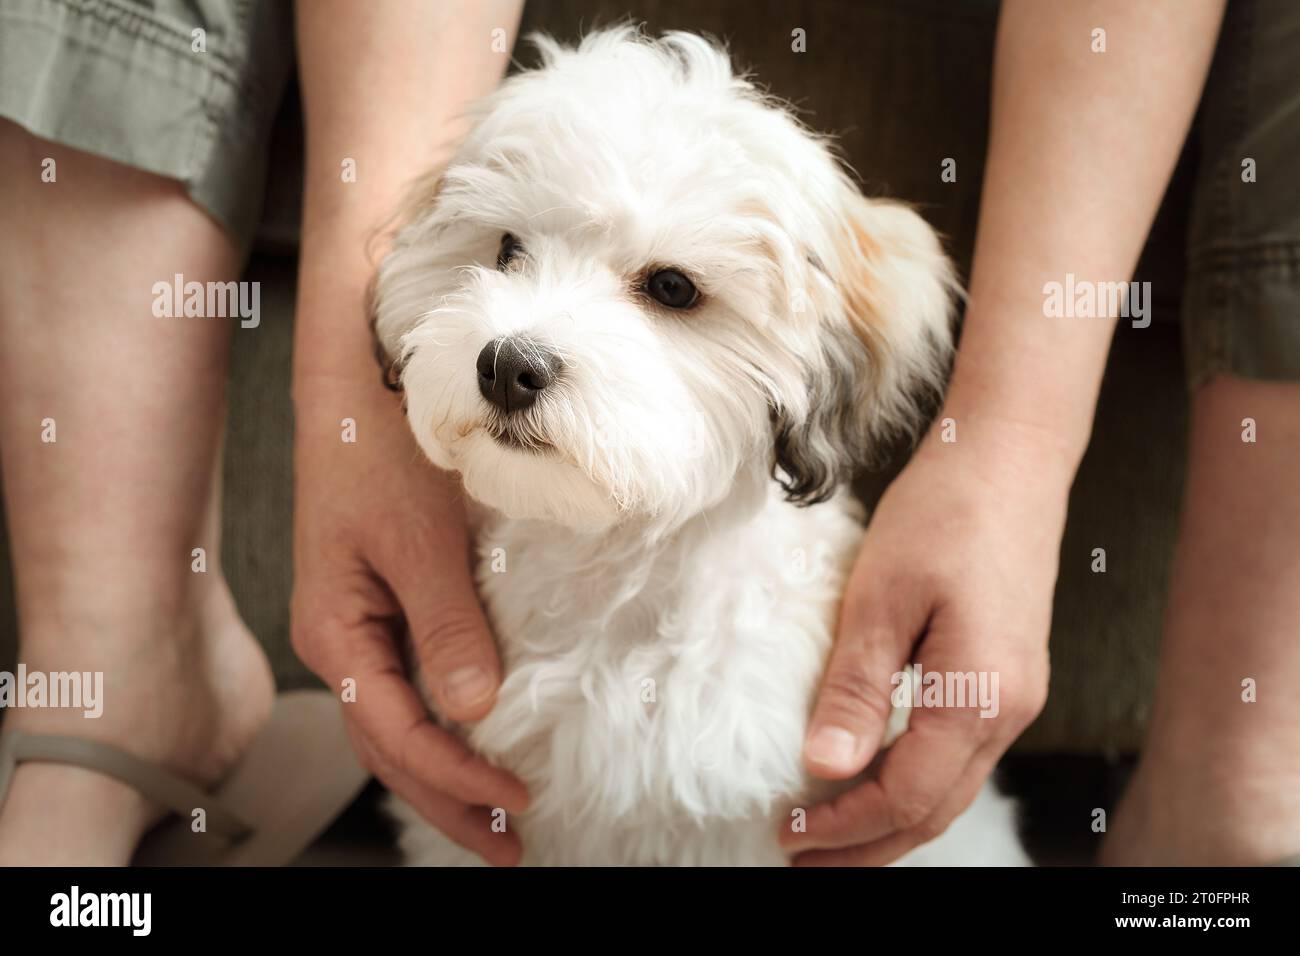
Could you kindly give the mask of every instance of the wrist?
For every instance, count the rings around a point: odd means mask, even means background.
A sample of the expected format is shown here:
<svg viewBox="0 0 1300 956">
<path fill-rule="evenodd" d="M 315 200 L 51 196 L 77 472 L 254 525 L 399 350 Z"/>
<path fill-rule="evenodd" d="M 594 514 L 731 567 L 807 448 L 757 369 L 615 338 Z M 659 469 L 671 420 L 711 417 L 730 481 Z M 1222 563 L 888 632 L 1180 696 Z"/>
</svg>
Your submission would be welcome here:
<svg viewBox="0 0 1300 956">
<path fill-rule="evenodd" d="M 329 258 L 318 254 L 304 260 L 300 277 L 292 365 L 292 394 L 295 407 L 301 407 L 306 402 L 328 401 L 334 392 L 349 396 L 376 391 L 391 396 L 382 384 L 382 370 L 375 353 L 375 341 L 367 311 L 366 289 L 373 271 L 365 264 L 347 265 L 331 275 L 326 264 Z"/>
<path fill-rule="evenodd" d="M 396 428 L 407 429 L 401 395 L 385 386 L 382 370 L 368 344 L 350 353 L 320 349 L 302 348 L 294 359 L 290 393 L 295 421 L 295 434 L 304 439 L 320 434 L 336 439 L 345 419 L 351 419 L 372 436 L 377 426 L 384 431 Z"/>
<path fill-rule="evenodd" d="M 949 419 L 959 432 L 963 427 L 1035 465 L 1054 471 L 1065 470 L 1072 477 L 1090 440 L 1099 381 L 1082 381 L 1070 370 L 1062 370 L 1059 378 L 1037 371 L 1031 355 L 1018 367 L 1007 364 L 1003 356 L 984 361 L 970 349 L 958 359 L 938 420 Z"/>
<path fill-rule="evenodd" d="M 964 395 L 950 395 L 913 457 L 951 468 L 956 460 L 983 486 L 999 493 L 1021 493 L 1027 482 L 1062 500 L 1067 496 L 1087 442 L 1069 430 L 1033 415 L 1021 415 L 1017 410 L 992 404 L 967 401 Z"/>
<path fill-rule="evenodd" d="M 369 393 L 374 389 L 381 393 L 392 394 L 382 383 L 383 371 L 372 350 L 359 344 L 357 350 L 350 352 L 305 348 L 299 349 L 303 354 L 295 354 L 292 365 L 292 396 L 296 406 L 304 400 L 317 401 L 339 393 L 354 398 L 358 393 Z"/>
<path fill-rule="evenodd" d="M 1072 477 L 1090 440 L 1096 402 L 1109 351 L 1114 322 L 1063 324 L 1042 314 L 1042 301 L 1020 300 L 1004 290 L 995 295 L 986 291 L 978 299 L 972 294 L 955 363 L 940 418 L 947 417 L 1009 444 L 1022 456 L 1050 468 L 1064 467 Z"/>
</svg>

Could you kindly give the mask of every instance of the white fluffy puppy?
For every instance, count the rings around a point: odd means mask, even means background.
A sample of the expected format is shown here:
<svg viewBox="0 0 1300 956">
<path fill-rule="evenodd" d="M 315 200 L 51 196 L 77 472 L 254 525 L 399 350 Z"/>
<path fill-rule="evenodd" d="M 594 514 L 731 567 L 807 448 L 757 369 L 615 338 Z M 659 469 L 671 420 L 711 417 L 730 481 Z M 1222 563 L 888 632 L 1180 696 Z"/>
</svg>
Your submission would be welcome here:
<svg viewBox="0 0 1300 956">
<path fill-rule="evenodd" d="M 533 795 L 530 810 L 506 824 L 522 837 L 527 864 L 782 864 L 777 829 L 830 788 L 812 781 L 800 762 L 804 731 L 832 639 L 841 592 L 862 534 L 860 511 L 838 484 L 883 436 L 918 425 L 920 400 L 939 388 L 950 349 L 951 270 L 931 229 L 907 207 L 863 198 L 822 141 L 731 69 L 727 54 L 700 37 L 676 32 L 656 41 L 624 28 L 594 33 L 573 50 L 539 37 L 543 66 L 514 76 L 481 105 L 475 128 L 439 179 L 423 184 L 379 272 L 374 305 L 377 335 L 404 389 L 410 424 L 432 463 L 460 473 L 469 496 L 487 508 L 477 535 L 480 589 L 501 648 L 506 677 L 490 716 L 458 730 L 474 749 L 521 777 Z M 942 838 L 910 855 L 909 862 L 1022 863 L 1010 803 L 990 788 Z M 409 862 L 446 865 L 476 860 L 401 806 Z"/>
</svg>

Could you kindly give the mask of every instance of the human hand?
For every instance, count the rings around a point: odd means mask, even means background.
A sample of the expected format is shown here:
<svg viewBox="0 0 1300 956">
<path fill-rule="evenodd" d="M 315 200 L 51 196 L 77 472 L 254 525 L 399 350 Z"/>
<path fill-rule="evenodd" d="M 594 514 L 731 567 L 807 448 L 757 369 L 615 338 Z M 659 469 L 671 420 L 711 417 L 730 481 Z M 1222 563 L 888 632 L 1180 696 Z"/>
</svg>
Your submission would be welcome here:
<svg viewBox="0 0 1300 956">
<path fill-rule="evenodd" d="M 877 776 L 808 811 L 803 832 L 784 831 L 781 844 L 796 855 L 795 865 L 883 865 L 939 835 L 973 801 L 1001 755 L 1044 706 L 1048 683 L 1047 638 L 1072 464 L 1029 428 L 1002 423 L 961 422 L 958 442 L 944 443 L 932 432 L 880 502 L 847 585 L 837 639 L 806 739 L 804 761 L 814 775 L 827 779 L 854 778 L 877 754 L 891 710 L 892 677 L 908 663 L 918 662 L 926 672 L 986 672 L 999 675 L 997 716 L 981 718 L 979 706 L 912 709 L 908 730 L 884 756 Z"/>
<path fill-rule="evenodd" d="M 405 672 L 401 645 L 408 631 L 420 674 L 442 714 L 456 721 L 481 719 L 492 707 L 500 680 L 500 662 L 472 582 L 468 534 L 458 484 L 422 459 L 395 398 L 378 384 L 378 370 L 371 365 L 365 381 L 299 378 L 294 382 L 298 429 L 295 451 L 295 576 L 292 603 L 292 641 L 300 657 L 337 693 L 347 678 L 355 680 L 355 700 L 342 705 L 360 762 L 447 836 L 496 865 L 513 865 L 523 852 L 513 832 L 492 832 L 491 808 L 522 812 L 529 798 L 521 781 L 469 752 L 460 741 L 434 723 Z M 346 416 L 356 421 L 356 443 L 341 441 L 340 422 Z"/>
</svg>

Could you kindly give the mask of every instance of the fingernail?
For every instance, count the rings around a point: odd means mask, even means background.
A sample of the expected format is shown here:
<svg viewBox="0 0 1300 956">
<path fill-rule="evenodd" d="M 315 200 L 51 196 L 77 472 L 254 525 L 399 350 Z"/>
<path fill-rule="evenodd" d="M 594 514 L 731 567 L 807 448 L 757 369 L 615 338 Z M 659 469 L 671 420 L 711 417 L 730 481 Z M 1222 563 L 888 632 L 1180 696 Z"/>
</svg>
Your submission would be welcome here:
<svg viewBox="0 0 1300 956">
<path fill-rule="evenodd" d="M 839 727 L 830 726 L 821 728 L 812 735 L 805 748 L 806 757 L 811 762 L 827 767 L 847 769 L 851 766 L 858 752 L 858 744 L 856 736 L 852 732 Z"/>
<path fill-rule="evenodd" d="M 469 708 L 481 703 L 490 697 L 494 690 L 494 685 L 487 673 L 479 666 L 467 666 L 454 671 L 445 678 L 443 685 L 443 692 L 448 704 L 456 708 Z"/>
</svg>

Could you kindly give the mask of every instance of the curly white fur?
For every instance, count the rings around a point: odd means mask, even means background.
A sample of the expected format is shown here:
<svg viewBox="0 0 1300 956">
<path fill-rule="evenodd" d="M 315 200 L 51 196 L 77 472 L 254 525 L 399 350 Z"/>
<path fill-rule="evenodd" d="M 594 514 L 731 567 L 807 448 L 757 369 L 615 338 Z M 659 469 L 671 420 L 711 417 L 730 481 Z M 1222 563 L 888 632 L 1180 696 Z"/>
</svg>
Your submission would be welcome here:
<svg viewBox="0 0 1300 956">
<path fill-rule="evenodd" d="M 840 594 L 862 533 L 859 509 L 837 485 L 884 435 L 918 426 L 922 404 L 940 385 L 950 349 L 951 272 L 932 230 L 907 207 L 863 198 L 823 142 L 732 70 L 726 53 L 696 35 L 672 34 L 655 41 L 623 28 L 594 33 L 573 50 L 538 37 L 544 65 L 511 78 L 482 105 L 473 131 L 438 181 L 422 185 L 378 277 L 376 333 L 400 368 L 413 434 L 435 465 L 456 471 L 487 514 L 478 533 L 480 590 L 501 646 L 506 677 L 491 715 L 459 730 L 476 750 L 522 777 L 534 798 L 528 813 L 510 819 L 532 863 L 783 864 L 776 833 L 791 811 L 835 790 L 810 779 L 801 765 L 802 736 L 831 643 Z M 503 336 L 519 336 L 560 358 L 558 379 L 510 423 L 529 448 L 500 441 L 500 418 L 479 393 L 475 365 L 480 349 Z M 1023 863 L 1009 802 L 989 788 L 947 834 L 908 858 L 913 862 Z M 408 808 L 399 807 L 410 862 L 437 865 L 473 861 Z M 647 299 L 638 285 L 648 270 L 671 266 L 691 278 L 702 296 L 695 308 L 675 313 Z M 494 265 L 503 233 L 519 238 L 520 262 L 500 271 Z"/>
</svg>

